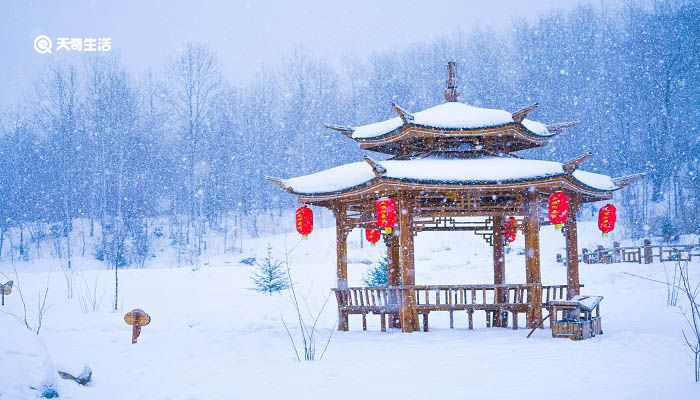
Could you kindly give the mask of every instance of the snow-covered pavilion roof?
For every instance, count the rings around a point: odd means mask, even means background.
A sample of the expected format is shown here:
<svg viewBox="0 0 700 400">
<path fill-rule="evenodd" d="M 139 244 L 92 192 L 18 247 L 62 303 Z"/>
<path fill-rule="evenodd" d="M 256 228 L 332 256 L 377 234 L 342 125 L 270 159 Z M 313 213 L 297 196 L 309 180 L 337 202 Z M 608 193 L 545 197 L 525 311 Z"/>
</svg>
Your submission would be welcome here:
<svg viewBox="0 0 700 400">
<path fill-rule="evenodd" d="M 419 183 L 456 184 L 460 185 L 501 184 L 534 180 L 568 175 L 562 163 L 547 161 L 500 157 L 484 157 L 467 159 L 438 157 L 434 156 L 419 159 L 401 160 L 373 161 L 382 169 L 381 178 Z M 313 195 L 343 192 L 369 184 L 377 177 L 376 169 L 366 162 L 354 162 L 307 175 L 279 181 L 292 193 L 303 195 Z M 574 170 L 571 176 L 584 187 L 594 191 L 608 192 L 620 189 L 610 176 L 578 170 Z"/>
<path fill-rule="evenodd" d="M 417 126 L 450 130 L 470 130 L 497 127 L 518 122 L 513 117 L 513 113 L 503 110 L 481 108 L 458 102 L 446 102 L 419 112 L 413 113 L 410 123 Z M 402 128 L 405 124 L 402 118 L 398 116 L 387 120 L 352 128 L 352 139 L 365 139 L 376 138 L 390 134 Z M 520 123 L 525 127 L 528 132 L 534 136 L 543 137 L 550 137 L 557 133 L 549 130 L 545 124 L 527 119 L 523 119 Z"/>
</svg>

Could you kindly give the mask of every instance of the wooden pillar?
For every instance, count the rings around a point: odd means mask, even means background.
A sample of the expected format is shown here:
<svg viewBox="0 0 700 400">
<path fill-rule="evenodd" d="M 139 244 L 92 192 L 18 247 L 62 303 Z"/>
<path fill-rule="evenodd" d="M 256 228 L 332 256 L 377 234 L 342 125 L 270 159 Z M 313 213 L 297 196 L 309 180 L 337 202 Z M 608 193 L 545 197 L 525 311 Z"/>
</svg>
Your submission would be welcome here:
<svg viewBox="0 0 700 400">
<path fill-rule="evenodd" d="M 340 205 L 334 209 L 334 211 L 336 222 L 336 242 L 337 262 L 336 266 L 337 280 L 337 289 L 347 289 L 347 237 L 349 232 L 346 226 L 346 208 L 344 205 Z M 348 314 L 339 310 L 338 321 L 338 331 L 348 331 Z"/>
<path fill-rule="evenodd" d="M 503 233 L 503 226 L 504 220 L 503 216 L 493 216 L 492 240 L 493 254 L 494 278 L 494 284 L 499 285 L 505 284 L 505 253 L 504 249 L 505 241 Z M 504 288 L 497 287 L 494 291 L 494 299 L 496 303 L 505 303 L 507 293 Z M 499 312 L 494 321 L 494 326 L 498 327 L 507 326 L 507 313 L 505 317 Z"/>
<path fill-rule="evenodd" d="M 577 234 L 577 229 L 576 214 L 578 210 L 578 204 L 574 203 L 570 205 L 570 213 L 564 227 L 565 231 L 567 262 L 567 283 L 568 287 L 567 294 L 567 299 L 570 299 L 574 296 L 580 294 L 579 268 Z"/>
<path fill-rule="evenodd" d="M 393 234 L 389 235 L 385 235 L 384 238 L 387 249 L 387 285 L 396 287 L 400 285 L 399 256 L 399 237 Z M 398 313 L 389 313 L 389 328 L 399 328 L 401 325 L 399 315 Z M 393 290 L 390 290 L 388 296 L 389 304 L 393 307 L 398 307 L 398 299 L 397 292 Z"/>
<path fill-rule="evenodd" d="M 541 326 L 542 314 L 542 292 L 540 268 L 539 223 L 538 217 L 539 203 L 539 199 L 536 192 L 528 192 L 525 204 L 525 217 L 523 225 L 525 240 L 526 272 L 526 280 L 527 284 L 532 286 L 528 291 L 527 301 L 529 305 L 527 315 L 527 327 L 532 328 Z"/>
<path fill-rule="evenodd" d="M 410 333 L 418 329 L 418 317 L 415 304 L 415 290 L 413 287 L 415 283 L 414 248 L 414 239 L 412 221 L 413 207 L 409 199 L 405 196 L 401 196 L 398 201 L 397 224 L 398 232 L 399 248 L 398 252 L 400 276 L 403 289 L 401 290 L 400 313 L 400 319 L 402 332 Z"/>
</svg>

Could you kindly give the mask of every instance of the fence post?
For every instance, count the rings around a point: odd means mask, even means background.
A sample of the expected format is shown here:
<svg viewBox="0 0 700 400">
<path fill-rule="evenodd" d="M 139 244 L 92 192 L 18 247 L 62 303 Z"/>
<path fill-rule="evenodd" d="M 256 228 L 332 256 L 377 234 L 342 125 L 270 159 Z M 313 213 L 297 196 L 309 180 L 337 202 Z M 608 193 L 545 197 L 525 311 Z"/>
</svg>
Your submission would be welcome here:
<svg viewBox="0 0 700 400">
<path fill-rule="evenodd" d="M 620 243 L 614 240 L 613 245 L 613 262 L 615 263 L 619 263 L 623 261 L 622 258 L 622 251 L 620 248 Z"/>
<path fill-rule="evenodd" d="M 644 262 L 645 264 L 649 264 L 653 262 L 653 257 L 651 245 L 651 241 L 648 239 L 644 239 L 643 243 L 644 257 Z"/>
</svg>

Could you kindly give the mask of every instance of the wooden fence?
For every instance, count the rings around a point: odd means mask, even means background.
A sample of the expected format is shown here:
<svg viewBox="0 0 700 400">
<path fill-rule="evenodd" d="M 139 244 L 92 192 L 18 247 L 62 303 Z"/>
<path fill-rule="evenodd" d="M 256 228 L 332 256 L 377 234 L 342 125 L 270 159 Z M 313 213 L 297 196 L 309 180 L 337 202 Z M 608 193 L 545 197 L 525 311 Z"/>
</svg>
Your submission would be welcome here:
<svg viewBox="0 0 700 400">
<path fill-rule="evenodd" d="M 607 249 L 600 246 L 593 250 L 583 248 L 582 253 L 579 257 L 579 261 L 589 264 L 603 264 L 627 262 L 631 263 L 648 264 L 656 262 L 677 261 L 700 261 L 700 244 L 690 245 L 652 245 L 648 239 L 645 239 L 642 245 L 622 247 L 616 241 L 612 247 Z M 557 254 L 557 261 L 566 263 L 566 259 L 561 254 Z"/>
</svg>

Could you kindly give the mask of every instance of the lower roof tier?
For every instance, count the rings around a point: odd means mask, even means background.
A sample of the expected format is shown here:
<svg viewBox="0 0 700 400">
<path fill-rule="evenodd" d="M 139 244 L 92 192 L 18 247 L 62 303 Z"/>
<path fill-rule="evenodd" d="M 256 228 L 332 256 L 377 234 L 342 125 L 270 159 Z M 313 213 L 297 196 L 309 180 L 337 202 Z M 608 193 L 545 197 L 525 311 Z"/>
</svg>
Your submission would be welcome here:
<svg viewBox="0 0 700 400">
<path fill-rule="evenodd" d="M 611 192 L 620 188 L 610 176 L 578 170 L 567 172 L 563 164 L 558 162 L 502 157 L 484 157 L 468 159 L 454 158 L 428 157 L 419 159 L 376 161 L 366 158 L 365 162 L 357 162 L 343 165 L 308 175 L 276 181 L 289 192 L 300 196 L 329 198 L 368 188 L 383 182 L 397 182 L 419 184 L 437 184 L 461 186 L 467 189 L 472 186 L 496 189 L 518 183 L 518 187 L 527 187 L 528 181 L 533 183 L 560 177 L 577 191 L 585 192 L 589 197 L 595 198 L 599 192 L 601 198 L 608 198 Z"/>
</svg>

